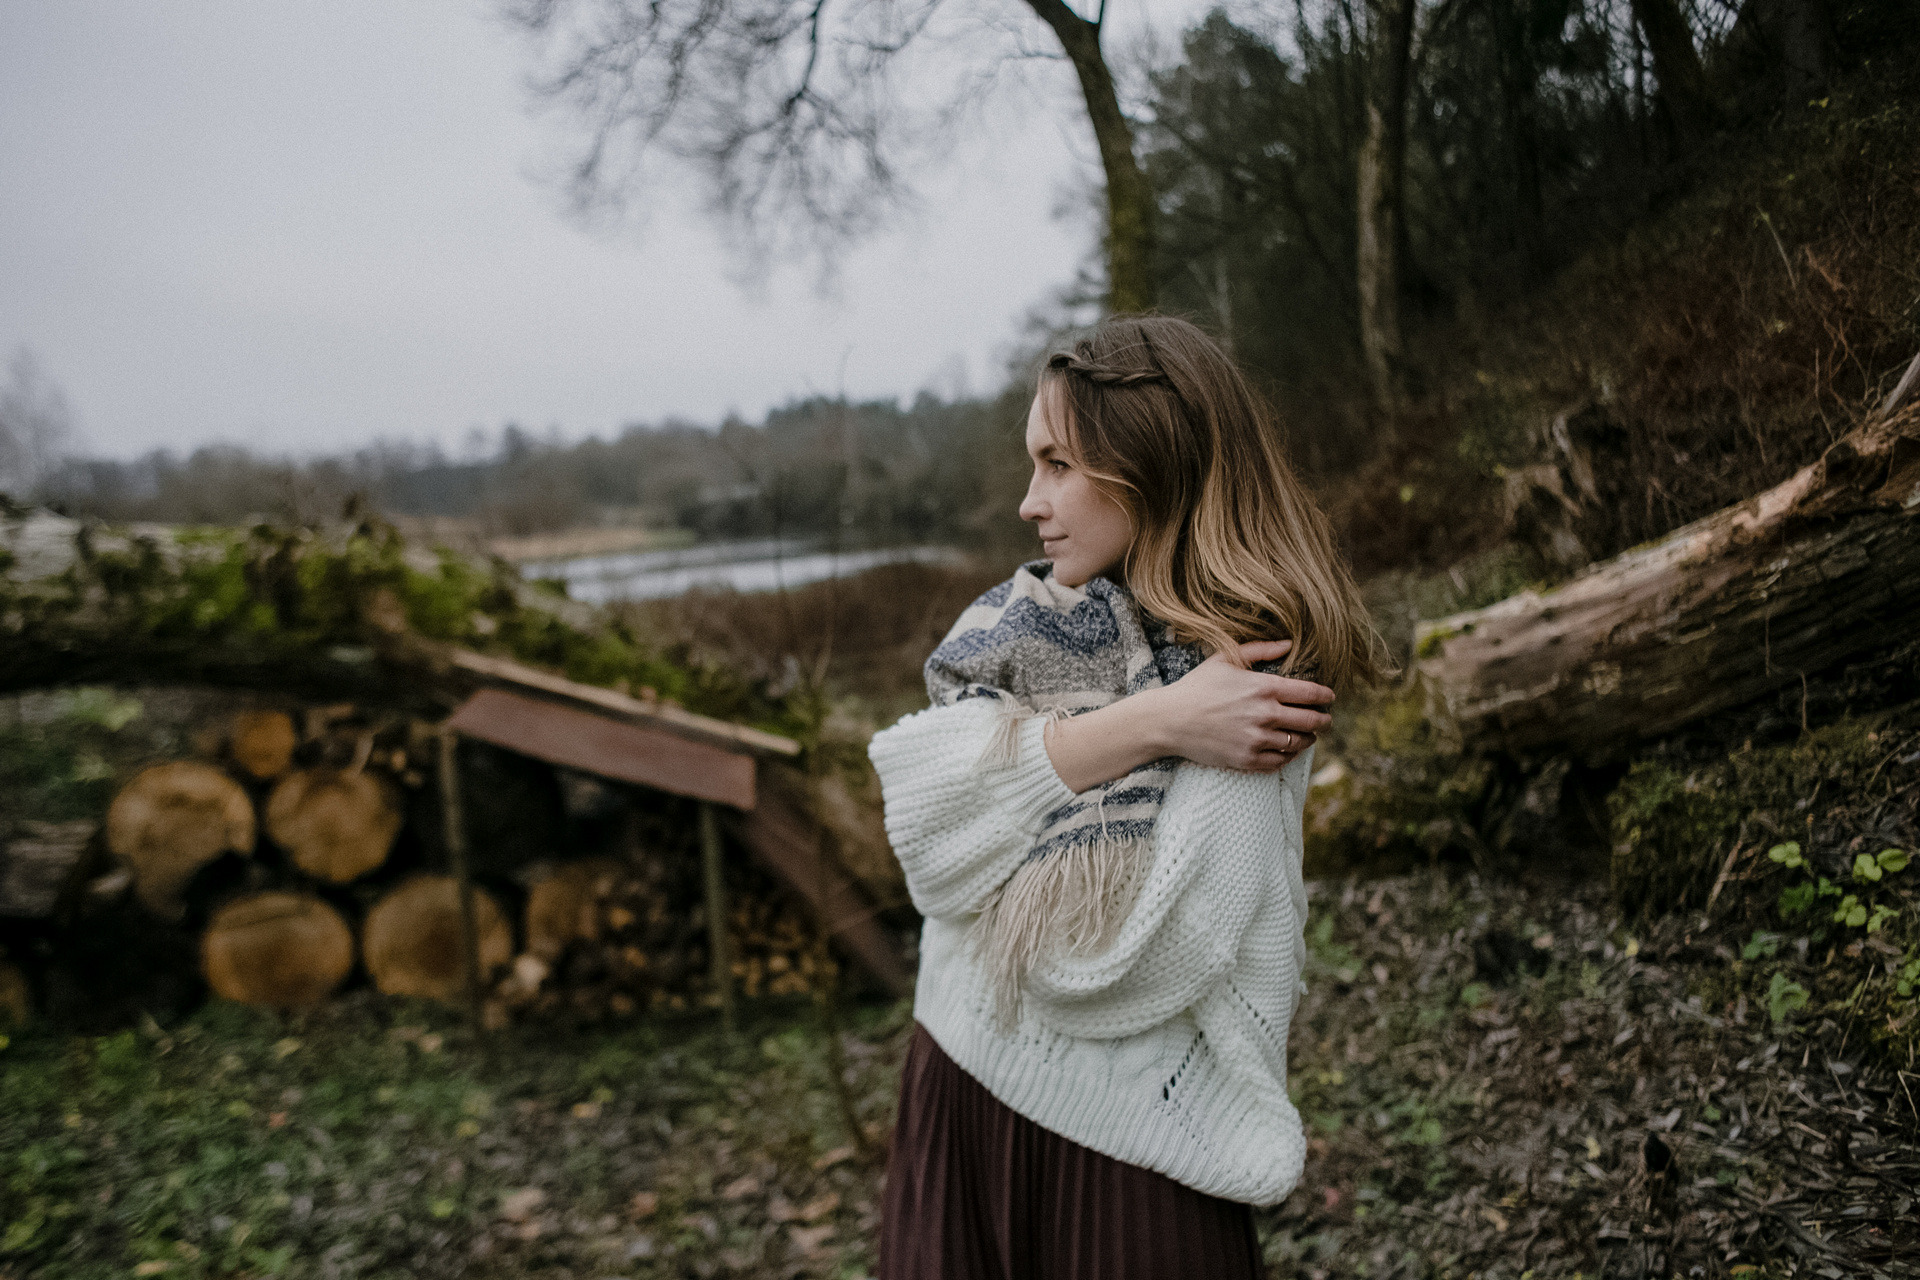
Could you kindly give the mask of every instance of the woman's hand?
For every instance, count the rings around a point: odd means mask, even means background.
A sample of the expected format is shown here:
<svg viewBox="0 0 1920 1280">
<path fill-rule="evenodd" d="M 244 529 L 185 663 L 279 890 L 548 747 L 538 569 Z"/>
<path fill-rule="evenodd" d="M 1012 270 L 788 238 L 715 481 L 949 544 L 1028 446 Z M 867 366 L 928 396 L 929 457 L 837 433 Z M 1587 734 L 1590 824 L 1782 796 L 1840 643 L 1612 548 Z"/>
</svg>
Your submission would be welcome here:
<svg viewBox="0 0 1920 1280">
<path fill-rule="evenodd" d="M 1252 663 L 1278 660 L 1290 650 L 1292 641 L 1244 643 L 1237 651 L 1242 667 L 1223 652 L 1210 657 L 1174 685 L 1139 696 L 1158 699 L 1160 736 L 1170 753 L 1204 765 L 1256 772 L 1279 770 L 1316 740 L 1317 733 L 1332 721 L 1322 708 L 1334 702 L 1334 690 L 1314 682 L 1248 670 Z"/>
<path fill-rule="evenodd" d="M 1317 683 L 1255 672 L 1237 665 L 1225 653 L 1212 656 L 1175 684 L 1127 697 L 1109 706 L 1049 724 L 1044 741 L 1057 775 L 1075 793 L 1121 776 L 1154 759 L 1177 755 L 1204 765 L 1257 772 L 1277 772 L 1311 744 L 1332 719 L 1317 707 L 1332 704 L 1335 691 Z M 1278 660 L 1290 650 L 1292 641 L 1241 644 L 1237 655 L 1245 663 Z"/>
</svg>

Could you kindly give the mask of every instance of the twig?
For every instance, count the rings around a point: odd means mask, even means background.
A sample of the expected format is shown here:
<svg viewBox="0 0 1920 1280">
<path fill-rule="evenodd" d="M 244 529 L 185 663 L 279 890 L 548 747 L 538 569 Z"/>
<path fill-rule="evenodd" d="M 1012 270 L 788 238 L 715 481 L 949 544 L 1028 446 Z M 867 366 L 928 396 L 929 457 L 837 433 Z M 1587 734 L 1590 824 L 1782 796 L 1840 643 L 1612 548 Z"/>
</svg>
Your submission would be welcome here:
<svg viewBox="0 0 1920 1280">
<path fill-rule="evenodd" d="M 1726 858 L 1710 890 L 1705 909 L 1709 916 L 1728 879 L 1735 862 L 1745 846 L 1737 840 Z"/>
<path fill-rule="evenodd" d="M 1898 408 L 1920 379 L 1920 352 L 1916 352 L 1900 380 L 1878 412 L 1881 417 L 1888 417 Z"/>
</svg>

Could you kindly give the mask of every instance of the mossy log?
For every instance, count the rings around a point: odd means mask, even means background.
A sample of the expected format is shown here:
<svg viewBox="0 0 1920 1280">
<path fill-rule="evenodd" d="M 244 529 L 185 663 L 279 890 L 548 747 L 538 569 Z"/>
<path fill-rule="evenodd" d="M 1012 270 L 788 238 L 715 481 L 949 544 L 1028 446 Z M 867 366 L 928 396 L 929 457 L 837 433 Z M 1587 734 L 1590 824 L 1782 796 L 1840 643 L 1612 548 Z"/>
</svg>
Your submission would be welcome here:
<svg viewBox="0 0 1920 1280">
<path fill-rule="evenodd" d="M 136 897 L 150 910 L 166 918 L 177 918 L 184 909 L 180 894 L 196 871 L 228 851 L 250 856 L 255 843 L 256 825 L 253 804 L 239 784 L 215 767 L 193 762 L 170 762 L 147 768 L 130 780 L 110 804 L 106 821 L 108 847 L 133 873 Z"/>
<path fill-rule="evenodd" d="M 466 976 L 458 885 L 451 876 L 421 875 L 406 881 L 376 903 L 365 918 L 362 947 L 364 962 L 377 988 L 385 994 L 426 997 L 457 1004 L 465 994 Z M 479 969 L 483 981 L 512 958 L 512 929 L 493 897 L 476 888 L 474 892 Z"/>
<path fill-rule="evenodd" d="M 329 904 L 309 895 L 271 891 L 253 894 L 226 904 L 212 915 L 201 941 L 202 969 L 212 990 L 221 997 L 246 1004 L 281 1009 L 305 1008 L 318 1004 L 337 988 L 353 967 L 353 937 L 347 924 Z"/>
<path fill-rule="evenodd" d="M 1568 751 L 1594 764 L 1612 761 L 1705 716 L 1741 705 L 1850 658 L 1906 641 L 1920 624 L 1920 406 L 1843 436 L 1817 461 L 1774 488 L 1586 570 L 1560 586 L 1425 624 L 1416 640 L 1417 671 L 1428 693 L 1430 714 L 1465 746 L 1517 753 Z"/>
<path fill-rule="evenodd" d="M 404 817 L 398 788 L 387 778 L 362 770 L 320 768 L 295 771 L 274 787 L 265 809 L 267 832 L 274 843 L 287 851 L 294 864 L 310 876 L 343 885 L 385 863 Z"/>
</svg>

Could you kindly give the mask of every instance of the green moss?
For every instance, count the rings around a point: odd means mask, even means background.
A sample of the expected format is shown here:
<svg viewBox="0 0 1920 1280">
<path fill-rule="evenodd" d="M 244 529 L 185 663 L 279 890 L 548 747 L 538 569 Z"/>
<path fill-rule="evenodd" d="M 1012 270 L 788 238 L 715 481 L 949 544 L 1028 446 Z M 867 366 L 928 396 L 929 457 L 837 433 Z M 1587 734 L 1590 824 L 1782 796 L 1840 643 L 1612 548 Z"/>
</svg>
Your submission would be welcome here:
<svg viewBox="0 0 1920 1280">
<path fill-rule="evenodd" d="M 1340 777 L 1311 790 L 1307 805 L 1304 860 L 1307 874 L 1318 877 L 1356 872 L 1387 872 L 1424 864 L 1446 853 L 1462 854 L 1478 862 L 1486 852 L 1478 834 L 1482 810 L 1494 783 L 1494 766 L 1485 759 L 1460 755 L 1440 734 L 1427 714 L 1424 694 L 1416 687 L 1402 687 L 1344 715 L 1339 734 Z"/>
<path fill-rule="evenodd" d="M 50 660 L 75 640 L 68 630 L 84 614 L 87 635 L 123 635 L 129 645 L 151 647 L 153 658 L 203 654 L 217 649 L 240 650 L 250 662 L 269 667 L 277 654 L 366 650 L 377 641 L 395 601 L 416 634 L 552 668 L 585 683 L 624 688 L 648 687 L 701 713 L 744 721 L 809 741 L 816 736 L 821 709 L 801 700 L 772 698 L 737 675 L 668 651 L 612 617 L 593 611 L 570 612 L 527 588 L 507 564 L 483 562 L 442 549 L 423 554 L 382 523 L 369 522 L 332 532 L 261 525 L 250 529 L 199 528 L 176 531 L 168 541 L 91 529 L 81 535 L 79 561 L 58 578 L 27 584 L 0 582 L 0 661 L 14 655 Z"/>
<path fill-rule="evenodd" d="M 1841 786 L 1865 776 L 1876 760 L 1871 734 L 1878 720 L 1848 720 L 1806 734 L 1792 744 L 1737 752 L 1705 766 L 1684 769 L 1654 759 L 1636 762 L 1608 800 L 1613 847 L 1610 868 L 1612 887 L 1623 908 L 1633 912 L 1656 912 L 1702 905 L 1744 822 L 1751 840 L 1768 831 L 1781 832 L 1804 820 L 1796 806 L 1823 785 Z"/>
</svg>

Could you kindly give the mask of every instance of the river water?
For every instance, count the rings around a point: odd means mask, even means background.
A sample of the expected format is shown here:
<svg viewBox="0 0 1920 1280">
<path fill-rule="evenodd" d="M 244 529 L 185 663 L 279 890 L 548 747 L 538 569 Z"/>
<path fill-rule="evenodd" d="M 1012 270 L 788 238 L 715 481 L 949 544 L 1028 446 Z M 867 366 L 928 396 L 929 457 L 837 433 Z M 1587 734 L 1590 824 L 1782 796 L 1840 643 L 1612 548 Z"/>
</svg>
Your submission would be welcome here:
<svg viewBox="0 0 1920 1280">
<path fill-rule="evenodd" d="M 892 563 L 955 564 L 965 557 L 954 548 L 931 546 L 847 552 L 824 551 L 810 544 L 786 540 L 761 540 L 700 545 L 681 549 L 618 554 L 524 563 L 520 570 L 525 577 L 564 581 L 570 598 L 594 604 L 678 596 L 695 587 L 721 587 L 743 592 L 773 591 L 846 576 Z"/>
</svg>

